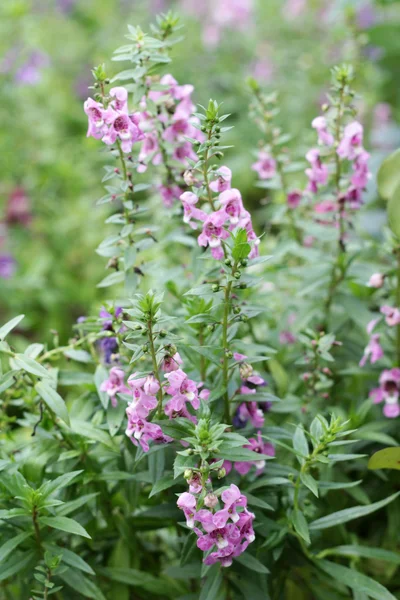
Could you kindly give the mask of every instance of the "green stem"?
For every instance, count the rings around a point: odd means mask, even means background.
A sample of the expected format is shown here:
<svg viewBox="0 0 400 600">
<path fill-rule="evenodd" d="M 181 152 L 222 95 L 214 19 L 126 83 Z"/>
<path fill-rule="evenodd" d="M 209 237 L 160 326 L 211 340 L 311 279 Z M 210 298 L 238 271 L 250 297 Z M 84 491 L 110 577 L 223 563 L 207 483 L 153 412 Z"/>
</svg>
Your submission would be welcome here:
<svg viewBox="0 0 400 600">
<path fill-rule="evenodd" d="M 212 195 L 212 191 L 209 184 L 208 169 L 208 158 L 209 152 L 208 148 L 206 148 L 204 156 L 203 172 L 204 180 L 205 185 L 207 193 L 207 198 L 213 210 L 215 210 L 215 207 Z M 208 141 L 211 139 L 212 131 L 210 130 L 208 134 Z"/>
<path fill-rule="evenodd" d="M 148 329 L 148 336 L 151 356 L 152 360 L 153 368 L 153 373 L 158 382 L 160 387 L 158 393 L 157 391 L 158 405 L 157 410 L 158 414 L 158 418 L 161 418 L 162 414 L 162 404 L 163 398 L 162 383 L 159 374 L 157 359 L 154 343 L 154 337 L 152 325 L 152 321 L 150 319 L 147 323 Z"/>
<path fill-rule="evenodd" d="M 229 375 L 229 369 L 227 352 L 228 346 L 228 333 L 230 306 L 232 283 L 230 280 L 225 289 L 224 302 L 224 310 L 222 326 L 222 345 L 224 354 L 223 355 L 223 373 L 224 403 L 225 422 L 230 423 L 230 411 L 228 387 Z"/>
<path fill-rule="evenodd" d="M 201 379 L 204 383 L 206 380 L 206 370 L 207 372 L 206 364 L 206 360 L 204 356 L 200 354 L 200 373 Z M 200 325 L 199 336 L 199 345 L 202 346 L 204 345 L 204 329 L 203 325 Z"/>
<path fill-rule="evenodd" d="M 37 508 L 35 505 L 33 508 L 32 516 L 32 520 L 34 528 L 36 542 L 39 550 L 42 554 L 42 547 L 40 529 L 38 521 L 38 515 Z"/>
<path fill-rule="evenodd" d="M 396 308 L 400 307 L 400 247 L 397 251 L 397 266 L 398 264 L 397 272 L 397 276 L 396 297 Z M 400 367 L 400 325 L 397 325 L 396 338 L 396 350 L 397 366 Z"/>
</svg>

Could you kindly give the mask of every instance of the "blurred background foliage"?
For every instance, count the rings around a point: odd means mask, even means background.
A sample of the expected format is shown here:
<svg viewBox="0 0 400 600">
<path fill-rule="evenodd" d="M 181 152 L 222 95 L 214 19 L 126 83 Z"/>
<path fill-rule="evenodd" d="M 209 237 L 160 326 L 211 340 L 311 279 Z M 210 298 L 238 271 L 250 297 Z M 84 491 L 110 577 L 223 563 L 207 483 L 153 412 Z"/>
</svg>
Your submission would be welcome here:
<svg viewBox="0 0 400 600">
<path fill-rule="evenodd" d="M 356 75 L 355 86 L 361 98 L 356 100 L 367 132 L 366 148 L 372 153 L 372 168 L 376 170 L 383 157 L 400 143 L 400 90 L 398 85 L 400 66 L 400 1 L 353 0 L 249 0 L 240 20 L 234 10 L 235 0 L 208 1 L 121 0 L 2 0 L 0 7 L 0 115 L 2 126 L 0 142 L 0 323 L 18 313 L 26 313 L 25 333 L 29 339 L 47 341 L 56 329 L 63 342 L 70 333 L 71 324 L 81 315 L 98 310 L 105 295 L 96 285 L 104 276 L 104 259 L 93 252 L 105 234 L 103 222 L 108 209 L 94 204 L 102 195 L 100 176 L 103 157 L 95 140 L 85 138 L 87 122 L 82 105 L 91 84 L 91 67 L 108 60 L 114 49 L 122 44 L 127 22 L 147 28 L 157 12 L 172 9 L 181 14 L 185 39 L 174 49 L 172 72 L 179 83 L 192 83 L 195 87 L 194 101 L 205 104 L 211 96 L 224 104 L 224 112 L 231 112 L 229 141 L 235 147 L 227 153 L 226 162 L 234 172 L 234 185 L 241 189 L 246 206 L 254 211 L 258 232 L 268 228 L 269 210 L 265 198 L 270 193 L 274 202 L 281 202 L 280 194 L 256 188 L 256 175 L 251 170 L 260 135 L 248 115 L 249 96 L 245 79 L 255 76 L 265 88 L 278 91 L 281 109 L 278 122 L 284 131 L 291 134 L 287 149 L 301 159 L 315 138 L 310 124 L 324 100 L 330 67 L 344 61 L 353 63 Z M 362 212 L 369 233 L 377 235 L 384 215 L 373 181 L 368 193 L 368 210 Z M 161 209 L 160 224 L 167 229 L 175 211 Z M 120 64 L 106 63 L 110 76 L 119 70 Z M 296 184 L 303 187 L 304 178 L 300 170 Z"/>
</svg>

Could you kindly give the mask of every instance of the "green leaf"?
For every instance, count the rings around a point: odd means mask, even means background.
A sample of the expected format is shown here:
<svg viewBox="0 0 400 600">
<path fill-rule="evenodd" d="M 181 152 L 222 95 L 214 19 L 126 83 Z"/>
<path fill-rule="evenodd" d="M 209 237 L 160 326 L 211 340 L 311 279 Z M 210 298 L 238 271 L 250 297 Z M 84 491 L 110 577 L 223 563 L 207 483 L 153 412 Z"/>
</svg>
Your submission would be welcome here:
<svg viewBox="0 0 400 600">
<path fill-rule="evenodd" d="M 61 578 L 67 585 L 80 594 L 87 598 L 95 600 L 107 600 L 99 588 L 89 579 L 83 576 L 72 569 L 67 569 L 66 571 L 59 574 Z"/>
<path fill-rule="evenodd" d="M 400 565 L 400 553 L 379 548 L 353 545 L 342 545 L 323 551 L 324 555 L 335 555 L 351 557 L 358 557 L 374 559 L 390 562 Z"/>
<path fill-rule="evenodd" d="M 0 562 L 3 562 L 6 557 L 26 539 L 32 535 L 31 531 L 21 533 L 13 538 L 4 543 L 0 548 Z"/>
<path fill-rule="evenodd" d="M 24 317 L 25 315 L 22 314 L 18 316 L 9 321 L 4 325 L 0 328 L 0 341 L 3 341 L 10 331 L 18 325 Z"/>
<path fill-rule="evenodd" d="M 394 448 L 386 448 L 379 451 L 373 454 L 368 463 L 368 468 L 373 470 L 378 469 L 393 469 L 400 470 L 400 447 L 396 447 Z"/>
<path fill-rule="evenodd" d="M 65 532 L 75 534 L 87 538 L 91 539 L 91 537 L 83 527 L 76 521 L 70 518 L 61 516 L 55 517 L 40 517 L 39 519 L 40 523 L 48 526 Z"/>
<path fill-rule="evenodd" d="M 55 509 L 58 516 L 64 516 L 69 514 L 73 512 L 82 506 L 86 505 L 89 501 L 97 496 L 100 492 L 93 492 L 95 493 L 86 494 L 68 502 L 63 503 L 63 504 Z"/>
<path fill-rule="evenodd" d="M 22 554 L 18 553 L 13 554 L 7 561 L 0 565 L 0 582 L 5 580 L 15 575 L 20 572 L 22 573 L 30 562 L 35 558 L 35 554 L 32 550 Z"/>
<path fill-rule="evenodd" d="M 140 587 L 156 595 L 156 597 L 161 596 L 176 597 L 176 589 L 171 589 L 173 584 L 172 580 L 160 576 L 156 577 L 148 573 L 130 568 L 116 568 L 104 567 L 98 570 L 98 572 L 111 580 L 126 584 L 133 587 Z"/>
<path fill-rule="evenodd" d="M 95 575 L 95 573 L 90 565 L 86 562 L 77 554 L 66 548 L 62 548 L 62 561 L 66 564 L 72 567 L 92 575 Z"/>
<path fill-rule="evenodd" d="M 319 530 L 339 525 L 370 514 L 382 508 L 394 500 L 399 496 L 400 492 L 397 492 L 387 498 L 375 503 L 365 506 L 358 506 L 336 512 L 316 520 L 310 524 L 310 530 Z"/>
<path fill-rule="evenodd" d="M 202 585 L 199 600 L 216 600 L 219 596 L 223 580 L 221 574 L 221 570 L 217 564 L 215 564 L 209 569 Z"/>
<path fill-rule="evenodd" d="M 303 484 L 317 497 L 318 497 L 318 484 L 316 480 L 308 473 L 300 473 L 300 478 Z"/>
<path fill-rule="evenodd" d="M 305 460 L 302 456 L 308 457 L 309 453 L 309 449 L 307 439 L 305 435 L 304 430 L 302 425 L 297 425 L 293 438 L 293 448 L 298 452 L 297 457 L 300 464 L 304 464 Z"/>
<path fill-rule="evenodd" d="M 390 228 L 395 235 L 400 239 L 400 185 L 397 186 L 389 200 L 387 205 L 388 223 Z"/>
<path fill-rule="evenodd" d="M 101 391 L 100 387 L 103 382 L 108 378 L 108 370 L 102 365 L 98 365 L 94 375 L 94 379 L 98 395 L 102 404 L 105 409 L 107 409 L 110 399 L 109 395 L 105 392 Z"/>
<path fill-rule="evenodd" d="M 120 399 L 115 407 L 110 402 L 107 409 L 107 421 L 109 432 L 112 437 L 116 435 L 118 432 L 124 419 L 126 412 L 126 403 L 121 400 Z"/>
<path fill-rule="evenodd" d="M 58 477 L 53 480 L 45 482 L 39 489 L 43 496 L 45 498 L 57 490 L 67 486 L 71 483 L 73 479 L 83 472 L 82 470 L 74 471 L 73 472 L 67 473 Z"/>
<path fill-rule="evenodd" d="M 302 512 L 299 510 L 294 509 L 292 515 L 292 522 L 294 527 L 296 531 L 306 542 L 308 544 L 310 543 L 309 530 L 308 524 Z"/>
<path fill-rule="evenodd" d="M 19 368 L 39 377 L 45 378 L 49 378 L 50 374 L 42 365 L 37 362 L 32 358 L 23 354 L 16 354 L 14 358 L 15 365 Z"/>
<path fill-rule="evenodd" d="M 86 351 L 81 349 L 69 349 L 64 352 L 64 356 L 75 361 L 87 364 L 93 362 L 93 359 L 89 352 Z"/>
<path fill-rule="evenodd" d="M 61 419 L 68 425 L 70 424 L 69 414 L 65 403 L 62 397 L 50 385 L 43 381 L 40 382 L 35 385 L 35 389 L 36 391 L 44 401 L 49 408 L 55 413 L 55 415 Z"/>
<path fill-rule="evenodd" d="M 396 600 L 394 596 L 382 585 L 370 578 L 352 569 L 338 565 L 329 561 L 322 560 L 316 563 L 322 570 L 334 579 L 356 591 L 363 592 L 370 598 L 377 600 Z"/>
<path fill-rule="evenodd" d="M 268 568 L 264 566 L 261 562 L 247 551 L 240 555 L 235 558 L 235 560 L 244 566 L 251 570 L 261 573 L 267 574 L 270 572 Z"/>
<path fill-rule="evenodd" d="M 377 181 L 379 194 L 383 199 L 388 200 L 392 197 L 395 190 L 400 184 L 400 148 L 387 157 L 382 163 L 377 174 Z"/>
<path fill-rule="evenodd" d="M 149 497 L 151 497 L 169 488 L 175 484 L 175 481 L 172 475 L 164 475 L 166 476 L 162 477 L 155 482 L 149 495 Z"/>
<path fill-rule="evenodd" d="M 123 282 L 125 277 L 125 273 L 122 271 L 116 271 L 108 275 L 99 283 L 97 285 L 98 288 L 109 287 Z"/>
</svg>

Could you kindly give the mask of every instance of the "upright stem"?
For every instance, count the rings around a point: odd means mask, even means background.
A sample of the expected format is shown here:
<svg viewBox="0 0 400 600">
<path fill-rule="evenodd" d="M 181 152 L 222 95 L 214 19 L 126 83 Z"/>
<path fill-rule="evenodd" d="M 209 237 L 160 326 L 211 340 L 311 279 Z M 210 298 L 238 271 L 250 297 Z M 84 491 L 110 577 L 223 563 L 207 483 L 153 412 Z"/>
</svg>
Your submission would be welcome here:
<svg viewBox="0 0 400 600">
<path fill-rule="evenodd" d="M 205 382 L 206 378 L 206 360 L 204 356 L 200 354 L 200 374 L 202 382 Z M 200 325 L 199 336 L 199 343 L 200 347 L 204 345 L 204 329 L 203 325 Z"/>
<path fill-rule="evenodd" d="M 208 171 L 208 156 L 209 152 L 208 148 L 205 150 L 204 159 L 203 171 L 204 181 L 207 193 L 207 198 L 213 210 L 215 210 L 215 207 L 212 195 L 212 191 L 209 184 Z M 210 140 L 211 139 L 212 131 L 210 130 L 208 134 L 208 140 Z"/>
<path fill-rule="evenodd" d="M 38 521 L 38 514 L 36 506 L 33 506 L 32 518 L 34 529 L 36 542 L 39 550 L 42 552 L 42 547 L 40 529 Z"/>
<path fill-rule="evenodd" d="M 331 278 L 328 290 L 328 296 L 325 303 L 325 321 L 324 326 L 327 328 L 329 321 L 331 307 L 334 293 L 339 284 L 342 282 L 345 276 L 345 268 L 342 263 L 342 257 L 346 251 L 344 240 L 345 230 L 345 225 L 343 217 L 343 208 L 340 202 L 340 184 L 342 163 L 337 151 L 337 147 L 340 141 L 342 120 L 344 109 L 343 103 L 344 101 L 344 83 L 340 89 L 338 108 L 335 131 L 335 165 L 336 163 L 335 177 L 336 197 L 338 205 L 339 235 L 338 242 L 337 255 L 332 268 Z"/>
<path fill-rule="evenodd" d="M 159 373 L 157 359 L 154 343 L 153 334 L 152 322 L 150 319 L 147 323 L 148 329 L 148 336 L 149 340 L 150 352 L 152 360 L 153 368 L 153 373 L 159 384 L 159 391 L 157 392 L 158 404 L 157 410 L 159 419 L 162 415 L 162 404 L 163 396 L 162 385 Z"/>
<path fill-rule="evenodd" d="M 396 307 L 399 308 L 400 306 L 400 248 L 398 248 L 396 253 L 397 255 L 397 276 L 396 297 Z M 396 356 L 397 366 L 400 367 L 400 323 L 396 328 Z"/>
<path fill-rule="evenodd" d="M 229 375 L 227 350 L 228 346 L 228 332 L 230 308 L 230 299 L 232 286 L 232 282 L 230 281 L 225 288 L 224 303 L 224 308 L 222 328 L 223 363 L 223 373 L 224 403 L 224 410 L 225 420 L 228 424 L 230 420 L 230 411 L 228 387 Z"/>
</svg>

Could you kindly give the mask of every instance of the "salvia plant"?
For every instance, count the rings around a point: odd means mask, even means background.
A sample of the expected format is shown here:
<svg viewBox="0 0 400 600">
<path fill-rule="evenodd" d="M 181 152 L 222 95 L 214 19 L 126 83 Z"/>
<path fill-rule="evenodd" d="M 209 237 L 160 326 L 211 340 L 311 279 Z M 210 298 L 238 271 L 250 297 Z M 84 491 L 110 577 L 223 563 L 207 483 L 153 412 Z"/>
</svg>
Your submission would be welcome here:
<svg viewBox="0 0 400 600">
<path fill-rule="evenodd" d="M 290 137 L 279 120 L 279 98 L 254 80 L 249 80 L 250 114 L 261 135 L 253 168 L 267 196 L 262 206 L 269 218 L 264 231 L 253 228 L 252 214 L 225 159 L 231 125 L 223 106 L 214 99 L 195 105 L 193 85 L 175 80 L 170 67 L 172 48 L 181 40 L 179 19 L 171 13 L 159 17 L 149 34 L 129 25 L 126 44 L 115 50 L 113 61 L 127 67 L 115 75 L 103 64 L 93 69 L 93 86 L 83 108 L 88 118 L 88 134 L 104 154 L 104 195 L 97 203 L 108 206 L 107 235 L 97 249 L 109 272 L 98 285 L 112 292 L 98 315 L 79 317 L 67 345 L 34 343 L 22 349 L 12 338 L 22 314 L 0 328 L 1 376 L 0 587 L 2 599 L 118 598 L 251 599 L 392 600 L 399 591 L 398 508 L 395 478 L 387 468 L 399 469 L 394 424 L 400 412 L 400 297 L 398 191 L 398 153 L 388 158 L 379 174 L 381 195 L 389 200 L 389 224 L 385 244 L 378 249 L 359 229 L 358 215 L 370 175 L 352 82 L 356 75 L 348 64 L 332 71 L 332 87 L 309 132 L 313 148 L 287 147 Z M 386 517 L 374 524 L 377 511 Z"/>
</svg>

